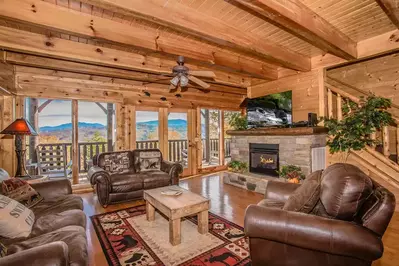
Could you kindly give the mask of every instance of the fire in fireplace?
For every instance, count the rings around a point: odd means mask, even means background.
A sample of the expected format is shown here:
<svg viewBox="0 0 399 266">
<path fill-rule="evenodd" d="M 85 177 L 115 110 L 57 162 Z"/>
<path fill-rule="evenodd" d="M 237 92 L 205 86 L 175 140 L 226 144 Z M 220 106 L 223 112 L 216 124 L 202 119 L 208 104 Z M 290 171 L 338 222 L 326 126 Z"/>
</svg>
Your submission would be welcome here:
<svg viewBox="0 0 399 266">
<path fill-rule="evenodd" d="M 263 173 L 272 176 L 278 176 L 277 172 L 275 172 L 279 170 L 279 144 L 264 144 L 250 143 L 249 152 L 249 166 L 250 172 Z"/>
</svg>

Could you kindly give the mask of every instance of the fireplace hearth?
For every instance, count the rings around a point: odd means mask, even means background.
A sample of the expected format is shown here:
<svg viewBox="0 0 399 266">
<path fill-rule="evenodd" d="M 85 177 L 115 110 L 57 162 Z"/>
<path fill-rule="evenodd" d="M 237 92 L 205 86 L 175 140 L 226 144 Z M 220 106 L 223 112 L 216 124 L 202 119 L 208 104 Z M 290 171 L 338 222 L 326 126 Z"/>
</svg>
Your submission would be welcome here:
<svg viewBox="0 0 399 266">
<path fill-rule="evenodd" d="M 249 168 L 250 172 L 259 173 L 265 174 L 271 176 L 278 176 L 279 164 L 279 144 L 267 144 L 249 143 Z"/>
</svg>

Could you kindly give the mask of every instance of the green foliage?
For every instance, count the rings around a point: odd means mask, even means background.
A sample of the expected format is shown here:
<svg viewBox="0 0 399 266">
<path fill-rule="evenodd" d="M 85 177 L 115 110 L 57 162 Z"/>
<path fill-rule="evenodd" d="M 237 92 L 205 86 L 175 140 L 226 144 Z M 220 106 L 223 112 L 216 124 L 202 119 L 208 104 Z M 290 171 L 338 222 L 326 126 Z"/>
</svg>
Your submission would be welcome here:
<svg viewBox="0 0 399 266">
<path fill-rule="evenodd" d="M 107 141 L 102 135 L 101 137 L 101 133 L 99 131 L 95 131 L 92 137 L 89 141 L 92 142 L 107 142 Z"/>
<path fill-rule="evenodd" d="M 239 113 L 235 113 L 233 114 L 232 114 L 229 121 L 229 125 L 235 130 L 244 130 L 248 129 L 248 124 L 247 117 L 245 116 L 241 116 L 241 114 Z"/>
<path fill-rule="evenodd" d="M 293 165 L 285 165 L 280 168 L 280 171 L 277 171 L 280 177 L 290 180 L 291 179 L 295 179 L 295 177 L 298 181 L 303 180 L 305 179 L 305 175 L 303 173 L 301 168 L 297 166 Z"/>
<path fill-rule="evenodd" d="M 241 172 L 239 173 L 246 172 L 248 169 L 248 164 L 245 162 L 236 161 L 232 161 L 228 163 L 228 167 L 231 171 L 236 172 Z"/>
<path fill-rule="evenodd" d="M 325 127 L 329 129 L 328 133 L 332 138 L 328 140 L 327 144 L 329 145 L 331 154 L 339 152 L 348 152 L 351 150 L 362 150 L 368 145 L 377 144 L 375 140 L 371 139 L 370 135 L 382 127 L 390 125 L 393 121 L 391 114 L 386 110 L 391 107 L 391 100 L 373 95 L 366 98 L 361 97 L 359 105 L 351 101 L 344 102 L 342 109 L 344 118 L 340 121 L 336 119 L 323 118 Z"/>
</svg>

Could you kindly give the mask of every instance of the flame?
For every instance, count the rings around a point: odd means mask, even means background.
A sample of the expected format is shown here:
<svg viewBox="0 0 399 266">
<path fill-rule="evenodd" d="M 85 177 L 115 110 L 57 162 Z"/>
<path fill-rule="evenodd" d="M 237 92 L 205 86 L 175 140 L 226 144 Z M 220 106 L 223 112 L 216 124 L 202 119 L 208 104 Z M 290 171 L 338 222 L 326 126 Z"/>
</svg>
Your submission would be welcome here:
<svg viewBox="0 0 399 266">
<path fill-rule="evenodd" d="M 263 164 L 267 164 L 274 163 L 274 160 L 271 158 L 267 158 L 267 159 L 263 157 L 263 155 L 260 156 L 261 162 Z"/>
</svg>

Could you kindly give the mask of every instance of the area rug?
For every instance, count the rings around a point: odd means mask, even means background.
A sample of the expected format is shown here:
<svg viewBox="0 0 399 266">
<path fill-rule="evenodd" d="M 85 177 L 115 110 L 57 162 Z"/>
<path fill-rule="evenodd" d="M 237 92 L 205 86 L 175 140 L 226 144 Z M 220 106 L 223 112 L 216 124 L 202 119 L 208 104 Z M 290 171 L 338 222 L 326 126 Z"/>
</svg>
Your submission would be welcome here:
<svg viewBox="0 0 399 266">
<path fill-rule="evenodd" d="M 202 235 L 197 232 L 197 216 L 182 218 L 181 229 L 181 244 L 173 247 L 169 242 L 169 222 L 165 217 L 156 212 L 155 221 L 149 223 L 146 219 L 145 204 L 131 208 L 92 216 L 91 219 L 109 265 L 114 266 L 119 265 L 126 266 L 149 265 L 186 265 L 201 266 L 205 265 L 226 266 L 235 265 L 242 266 L 250 264 L 248 240 L 244 235 L 243 228 L 216 215 L 209 213 L 209 233 Z"/>
</svg>

